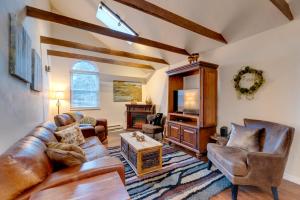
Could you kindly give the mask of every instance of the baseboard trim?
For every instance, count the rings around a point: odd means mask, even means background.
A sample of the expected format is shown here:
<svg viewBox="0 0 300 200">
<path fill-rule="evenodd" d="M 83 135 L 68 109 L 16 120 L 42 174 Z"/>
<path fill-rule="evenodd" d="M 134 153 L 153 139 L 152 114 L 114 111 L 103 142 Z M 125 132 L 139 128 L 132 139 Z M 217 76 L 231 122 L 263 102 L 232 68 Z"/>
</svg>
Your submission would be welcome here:
<svg viewBox="0 0 300 200">
<path fill-rule="evenodd" d="M 297 184 L 300 185 L 300 177 L 298 177 L 285 173 L 283 179 L 284 177 L 284 179 Z"/>
</svg>

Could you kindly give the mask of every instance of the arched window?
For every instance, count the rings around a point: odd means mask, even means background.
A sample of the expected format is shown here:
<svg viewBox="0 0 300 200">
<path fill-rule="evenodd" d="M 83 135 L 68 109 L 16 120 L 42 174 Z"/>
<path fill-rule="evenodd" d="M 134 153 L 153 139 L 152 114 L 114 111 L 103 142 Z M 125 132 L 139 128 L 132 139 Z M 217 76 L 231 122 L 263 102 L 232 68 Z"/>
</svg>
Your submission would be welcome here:
<svg viewBox="0 0 300 200">
<path fill-rule="evenodd" d="M 96 109 L 100 107 L 99 96 L 99 88 L 100 83 L 99 78 L 99 74 L 97 68 L 92 64 L 86 61 L 79 61 L 74 64 L 72 68 L 71 75 L 71 109 Z"/>
</svg>

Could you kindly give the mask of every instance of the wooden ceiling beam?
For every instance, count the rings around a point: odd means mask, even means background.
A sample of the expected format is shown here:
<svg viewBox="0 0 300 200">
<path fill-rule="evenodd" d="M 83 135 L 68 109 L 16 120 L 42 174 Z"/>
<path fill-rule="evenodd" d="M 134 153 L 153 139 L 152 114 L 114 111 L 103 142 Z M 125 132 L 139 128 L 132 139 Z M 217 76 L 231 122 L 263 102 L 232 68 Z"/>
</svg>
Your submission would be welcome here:
<svg viewBox="0 0 300 200">
<path fill-rule="evenodd" d="M 206 37 L 226 44 L 227 42 L 223 36 L 221 34 L 207 28 L 190 20 L 178 15 L 158 6 L 147 1 L 143 0 L 113 0 L 115 1 L 125 5 L 141 11 L 148 14 L 161 19 L 168 22 L 186 29 Z"/>
<path fill-rule="evenodd" d="M 294 19 L 294 18 L 288 3 L 284 0 L 269 0 L 284 14 L 290 21 Z"/>
<path fill-rule="evenodd" d="M 176 47 L 148 39 L 136 36 L 134 36 L 121 32 L 97 25 L 86 22 L 72 18 L 57 14 L 47 11 L 28 6 L 26 6 L 26 16 L 27 16 L 48 21 L 65 25 L 81 29 L 92 32 L 111 37 L 127 41 L 130 41 L 134 43 L 137 43 L 148 46 L 161 49 L 172 52 L 185 55 L 189 55 L 189 53 L 184 49 Z"/>
<path fill-rule="evenodd" d="M 114 50 L 106 48 L 93 46 L 75 42 L 64 40 L 48 37 L 42 36 L 41 35 L 40 40 L 41 43 L 53 45 L 66 47 L 83 50 L 91 51 L 104 54 L 129 58 L 141 60 L 154 62 L 164 64 L 168 64 L 165 60 L 158 58 L 143 55 L 139 54 L 136 54 L 124 51 Z"/>
<path fill-rule="evenodd" d="M 112 59 L 98 57 L 80 54 L 71 53 L 67 52 L 52 50 L 47 50 L 47 54 L 50 56 L 62 57 L 67 58 L 77 59 L 84 60 L 92 61 L 101 63 L 105 63 L 110 64 L 123 66 L 130 67 L 139 68 L 143 69 L 156 70 L 150 65 L 142 64 L 129 62 L 116 60 Z"/>
</svg>

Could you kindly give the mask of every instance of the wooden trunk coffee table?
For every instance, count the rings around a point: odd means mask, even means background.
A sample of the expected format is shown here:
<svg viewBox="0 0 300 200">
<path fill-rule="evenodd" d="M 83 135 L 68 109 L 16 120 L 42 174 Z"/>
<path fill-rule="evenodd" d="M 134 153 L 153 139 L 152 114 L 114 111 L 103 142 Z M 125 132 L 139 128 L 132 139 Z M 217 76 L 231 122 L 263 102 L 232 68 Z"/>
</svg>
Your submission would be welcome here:
<svg viewBox="0 0 300 200">
<path fill-rule="evenodd" d="M 148 173 L 158 170 L 162 168 L 162 147 L 163 145 L 159 142 L 145 135 L 140 132 L 137 132 L 138 135 L 144 135 L 145 139 L 145 141 L 141 142 L 137 141 L 136 137 L 132 137 L 132 132 L 128 133 L 126 133 L 120 134 L 121 138 L 121 152 L 122 156 L 126 159 L 132 168 L 138 176 L 141 176 Z"/>
</svg>

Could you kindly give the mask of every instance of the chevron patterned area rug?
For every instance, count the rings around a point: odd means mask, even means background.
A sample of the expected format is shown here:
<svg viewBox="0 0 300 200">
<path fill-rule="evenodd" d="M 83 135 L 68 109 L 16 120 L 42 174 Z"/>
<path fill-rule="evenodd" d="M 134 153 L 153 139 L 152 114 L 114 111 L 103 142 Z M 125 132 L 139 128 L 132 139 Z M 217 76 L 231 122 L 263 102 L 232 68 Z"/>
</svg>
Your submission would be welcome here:
<svg viewBox="0 0 300 200">
<path fill-rule="evenodd" d="M 120 147 L 112 147 L 108 148 L 111 155 L 120 158 L 124 164 L 125 168 L 126 188 L 132 200 L 181 200 L 185 199 L 192 200 L 207 200 L 231 186 L 231 184 L 224 175 L 223 175 L 217 170 L 213 166 L 211 170 L 207 170 L 207 163 L 200 161 L 194 157 L 191 156 L 182 151 L 178 150 L 167 145 L 163 145 L 163 169 L 143 176 L 144 177 L 137 177 L 135 173 L 125 159 L 120 155 Z"/>
</svg>

